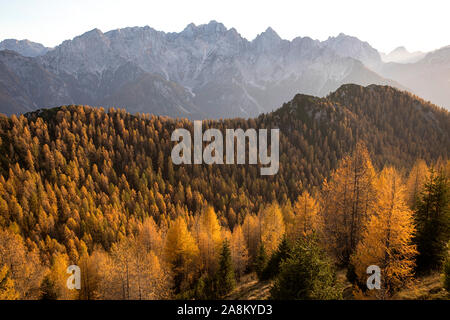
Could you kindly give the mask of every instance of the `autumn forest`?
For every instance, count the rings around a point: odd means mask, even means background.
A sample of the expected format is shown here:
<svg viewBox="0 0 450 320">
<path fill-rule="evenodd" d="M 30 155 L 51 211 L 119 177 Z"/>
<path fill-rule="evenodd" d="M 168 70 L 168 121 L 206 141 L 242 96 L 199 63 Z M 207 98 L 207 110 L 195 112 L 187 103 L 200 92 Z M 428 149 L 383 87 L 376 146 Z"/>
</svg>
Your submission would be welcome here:
<svg viewBox="0 0 450 320">
<path fill-rule="evenodd" d="M 132 115 L 121 109 L 108 109 L 74 105 L 36 111 L 18 116 L 0 116 L 0 299 L 230 299 L 245 277 L 254 274 L 258 282 L 269 284 L 268 299 L 395 299 L 405 287 L 417 285 L 428 275 L 437 275 L 443 298 L 447 299 L 450 288 L 450 116 L 448 112 L 406 92 L 383 86 L 345 85 L 324 98 L 299 95 L 276 111 L 248 119 L 203 120 L 203 128 L 218 128 L 223 132 L 228 128 L 280 128 L 280 166 L 277 175 L 261 177 L 258 165 L 174 165 L 170 157 L 172 148 L 171 133 L 177 128 L 193 129 L 192 121 L 144 114 Z M 69 290 L 66 284 L 68 265 L 78 265 L 81 270 L 81 290 Z M 382 288 L 370 291 L 365 284 L 369 265 L 380 266 Z"/>
</svg>

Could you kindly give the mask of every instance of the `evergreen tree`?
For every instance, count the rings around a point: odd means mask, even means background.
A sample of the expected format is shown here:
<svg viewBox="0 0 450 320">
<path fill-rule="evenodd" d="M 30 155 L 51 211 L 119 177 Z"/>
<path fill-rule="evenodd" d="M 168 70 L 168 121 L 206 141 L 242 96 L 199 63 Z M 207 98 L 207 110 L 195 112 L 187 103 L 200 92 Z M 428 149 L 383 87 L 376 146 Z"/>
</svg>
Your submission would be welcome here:
<svg viewBox="0 0 450 320">
<path fill-rule="evenodd" d="M 46 300 L 56 300 L 58 297 L 55 284 L 49 276 L 47 275 L 43 280 L 41 284 L 41 299 Z"/>
<path fill-rule="evenodd" d="M 194 288 L 194 298 L 198 300 L 204 300 L 208 299 L 206 283 L 207 280 L 205 276 L 201 276 L 197 281 Z"/>
<path fill-rule="evenodd" d="M 279 245 L 277 249 L 271 256 L 266 266 L 263 271 L 261 276 L 261 280 L 266 280 L 271 279 L 276 276 L 279 272 L 282 261 L 288 258 L 291 252 L 291 245 L 288 240 L 286 236 L 285 236 Z"/>
<path fill-rule="evenodd" d="M 261 280 L 263 275 L 263 272 L 266 267 L 268 258 L 267 255 L 265 248 L 263 243 L 261 243 L 259 247 L 258 253 L 255 260 L 255 270 L 259 279 Z"/>
<path fill-rule="evenodd" d="M 185 300 L 193 299 L 198 300 L 208 300 L 215 299 L 219 298 L 217 290 L 217 276 L 210 277 L 207 273 L 203 273 L 196 281 L 194 285 L 192 290 L 187 290 L 183 291 L 176 295 L 176 299 Z"/>
<path fill-rule="evenodd" d="M 336 299 L 340 298 L 340 291 L 335 285 L 335 271 L 332 263 L 320 247 L 315 239 L 309 238 L 299 240 L 296 244 L 290 256 L 281 265 L 281 270 L 271 290 L 271 298 L 279 300 L 296 299 Z"/>
<path fill-rule="evenodd" d="M 422 273 L 432 270 L 440 269 L 445 258 L 446 252 L 446 245 L 450 237 L 450 208 L 449 204 L 450 198 L 450 193 L 449 180 L 445 175 L 443 171 L 437 173 L 431 170 L 430 176 L 424 186 L 424 188 L 418 201 L 415 216 L 416 232 L 414 240 L 417 245 L 418 252 L 417 261 L 417 272 Z"/>
<path fill-rule="evenodd" d="M 235 285 L 235 276 L 232 261 L 231 253 L 229 245 L 226 239 L 223 243 L 222 250 L 220 256 L 219 264 L 219 268 L 216 274 L 217 293 L 219 297 L 222 297 L 229 293 L 234 289 Z"/>
</svg>

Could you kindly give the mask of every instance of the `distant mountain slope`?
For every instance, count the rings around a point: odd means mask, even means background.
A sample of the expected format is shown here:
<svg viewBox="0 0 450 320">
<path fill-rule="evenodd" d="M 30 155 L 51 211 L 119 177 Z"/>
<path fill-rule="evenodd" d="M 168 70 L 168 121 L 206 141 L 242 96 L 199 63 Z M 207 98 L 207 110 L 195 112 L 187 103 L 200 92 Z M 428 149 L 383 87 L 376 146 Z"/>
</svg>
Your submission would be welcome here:
<svg viewBox="0 0 450 320">
<path fill-rule="evenodd" d="M 400 91 L 391 87 L 371 85 L 367 87 L 363 87 L 355 85 L 346 85 L 329 95 L 328 99 L 346 106 L 350 111 L 358 116 L 358 121 L 366 128 L 358 132 L 359 137 L 367 141 L 374 153 L 383 153 L 387 163 L 394 163 L 399 159 L 403 159 L 397 163 L 408 163 L 407 157 L 390 149 L 381 150 L 380 144 L 387 139 L 398 146 L 400 150 L 404 148 L 416 154 L 424 154 L 429 147 L 425 145 L 433 140 L 443 148 L 441 157 L 447 158 L 450 154 L 450 113 L 444 109 L 431 104 L 409 93 Z M 403 145 L 407 140 L 408 147 Z M 434 156 L 438 156 L 439 151 Z"/>
<path fill-rule="evenodd" d="M 0 50 L 9 50 L 14 51 L 24 56 L 29 57 L 34 57 L 38 56 L 43 55 L 48 52 L 51 48 L 44 47 L 42 44 L 33 42 L 26 40 L 7 39 L 0 42 Z"/>
<path fill-rule="evenodd" d="M 65 104 L 73 103 L 69 89 L 63 80 L 59 77 L 45 69 L 42 65 L 32 58 L 23 56 L 13 51 L 5 50 L 0 52 L 0 111 L 7 114 L 16 113 L 21 113 L 34 110 L 40 107 L 50 107 Z"/>
<path fill-rule="evenodd" d="M 444 107 L 450 110 L 450 46 L 448 46 L 429 53 L 422 59 L 415 63 L 404 64 L 394 63 L 385 64 L 377 71 L 382 75 L 399 82 L 410 89 L 416 94 L 425 99 L 430 100 L 434 103 Z"/>
<path fill-rule="evenodd" d="M 314 127 L 311 133 L 303 126 L 302 135 L 307 137 L 317 145 L 318 140 L 326 139 L 326 144 L 321 147 L 327 150 L 328 146 L 339 146 L 346 145 L 348 141 L 362 140 L 366 142 L 376 164 L 380 168 L 387 164 L 393 164 L 398 166 L 411 165 L 414 158 L 419 157 L 429 161 L 440 157 L 447 158 L 450 154 L 450 113 L 444 109 L 430 104 L 410 94 L 391 87 L 372 85 L 365 87 L 350 84 L 342 86 L 325 98 L 320 98 L 303 95 L 296 95 L 294 99 L 268 116 L 274 119 L 280 119 L 277 124 L 286 131 L 302 128 L 303 122 L 313 121 Z M 439 150 L 431 150 L 429 143 L 436 143 Z M 336 137 L 331 131 L 340 132 Z M 327 157 L 321 161 L 326 161 Z"/>
<path fill-rule="evenodd" d="M 269 28 L 251 41 L 246 40 L 234 29 L 228 29 L 221 23 L 212 21 L 208 24 L 197 26 L 190 24 L 181 33 L 164 33 L 148 27 L 124 28 L 103 33 L 98 28 L 65 42 L 43 55 L 35 58 L 33 62 L 40 66 L 51 78 L 58 79 L 65 92 L 56 94 L 54 86 L 36 89 L 46 101 L 60 101 L 64 98 L 69 103 L 125 107 L 130 113 L 141 112 L 169 115 L 207 118 L 252 117 L 272 110 L 299 92 L 312 95 L 323 96 L 336 89 L 344 83 L 353 82 L 364 85 L 375 83 L 404 88 L 401 84 L 384 78 L 368 68 L 373 64 L 378 65 L 381 61 L 378 52 L 366 43 L 342 34 L 323 42 L 300 36 L 291 41 L 281 39 L 273 29 Z M 50 107 L 29 95 L 31 103 L 24 100 L 12 90 L 4 91 L 0 111 L 9 114 L 17 108 L 17 112 L 29 108 Z M 21 69 L 7 63 L 10 74 L 22 73 Z M 36 79 L 34 74 L 29 74 L 27 79 L 17 78 L 30 83 Z M 15 87 L 16 82 L 8 83 L 4 78 L 3 83 L 6 88 Z M 161 79 L 156 82 L 148 79 Z"/>
<path fill-rule="evenodd" d="M 423 58 L 427 54 L 424 52 L 419 51 L 415 52 L 410 52 L 404 47 L 398 47 L 391 52 L 387 54 L 381 53 L 382 62 L 408 63 L 413 63 L 417 62 Z"/>
</svg>

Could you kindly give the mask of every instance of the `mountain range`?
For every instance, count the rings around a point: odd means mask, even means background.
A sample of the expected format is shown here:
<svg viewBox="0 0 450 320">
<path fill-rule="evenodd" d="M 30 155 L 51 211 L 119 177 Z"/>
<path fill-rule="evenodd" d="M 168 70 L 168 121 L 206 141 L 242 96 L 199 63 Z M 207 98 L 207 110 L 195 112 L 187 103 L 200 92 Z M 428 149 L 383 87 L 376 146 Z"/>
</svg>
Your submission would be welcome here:
<svg viewBox="0 0 450 320">
<path fill-rule="evenodd" d="M 0 45 L 0 86 L 0 112 L 7 114 L 22 113 L 38 109 L 63 105 L 78 104 L 123 108 L 132 113 L 149 113 L 174 117 L 207 118 L 251 117 L 271 111 L 298 93 L 324 97 L 345 83 L 387 85 L 411 92 L 444 107 L 450 108 L 450 46 L 429 53 L 414 63 L 385 62 L 386 58 L 366 42 L 341 33 L 324 41 L 314 40 L 308 37 L 298 37 L 290 41 L 282 39 L 271 27 L 250 41 L 244 38 L 233 28 L 229 29 L 214 20 L 204 25 L 189 24 L 181 33 L 165 33 L 146 26 L 114 30 L 104 33 L 97 28 L 65 42 L 52 49 L 27 41 L 5 40 Z"/>
</svg>

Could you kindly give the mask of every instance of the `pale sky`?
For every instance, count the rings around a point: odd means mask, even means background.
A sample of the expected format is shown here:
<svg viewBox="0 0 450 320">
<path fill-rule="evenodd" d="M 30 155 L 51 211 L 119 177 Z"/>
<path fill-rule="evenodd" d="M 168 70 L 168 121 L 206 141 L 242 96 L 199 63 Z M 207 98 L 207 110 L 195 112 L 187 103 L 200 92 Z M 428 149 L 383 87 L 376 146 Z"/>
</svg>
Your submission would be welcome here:
<svg viewBox="0 0 450 320">
<path fill-rule="evenodd" d="M 246 0 L 166 0 L 160 1 L 124 0 L 0 0 L 0 41 L 7 38 L 28 39 L 51 47 L 97 27 L 104 32 L 114 29 L 133 26 L 149 26 L 165 32 L 180 32 L 188 23 L 202 24 L 215 20 L 223 23 L 228 28 L 234 27 L 244 37 L 250 40 L 270 26 L 283 38 L 290 40 L 298 36 L 308 36 L 314 39 L 324 40 L 342 32 L 368 42 L 379 51 L 388 52 L 399 46 L 404 46 L 410 51 L 430 51 L 450 44 L 450 4 L 448 0 L 429 0 L 425 1 L 409 0 L 311 0 L 307 1 L 297 0 L 252 1 Z"/>
</svg>

